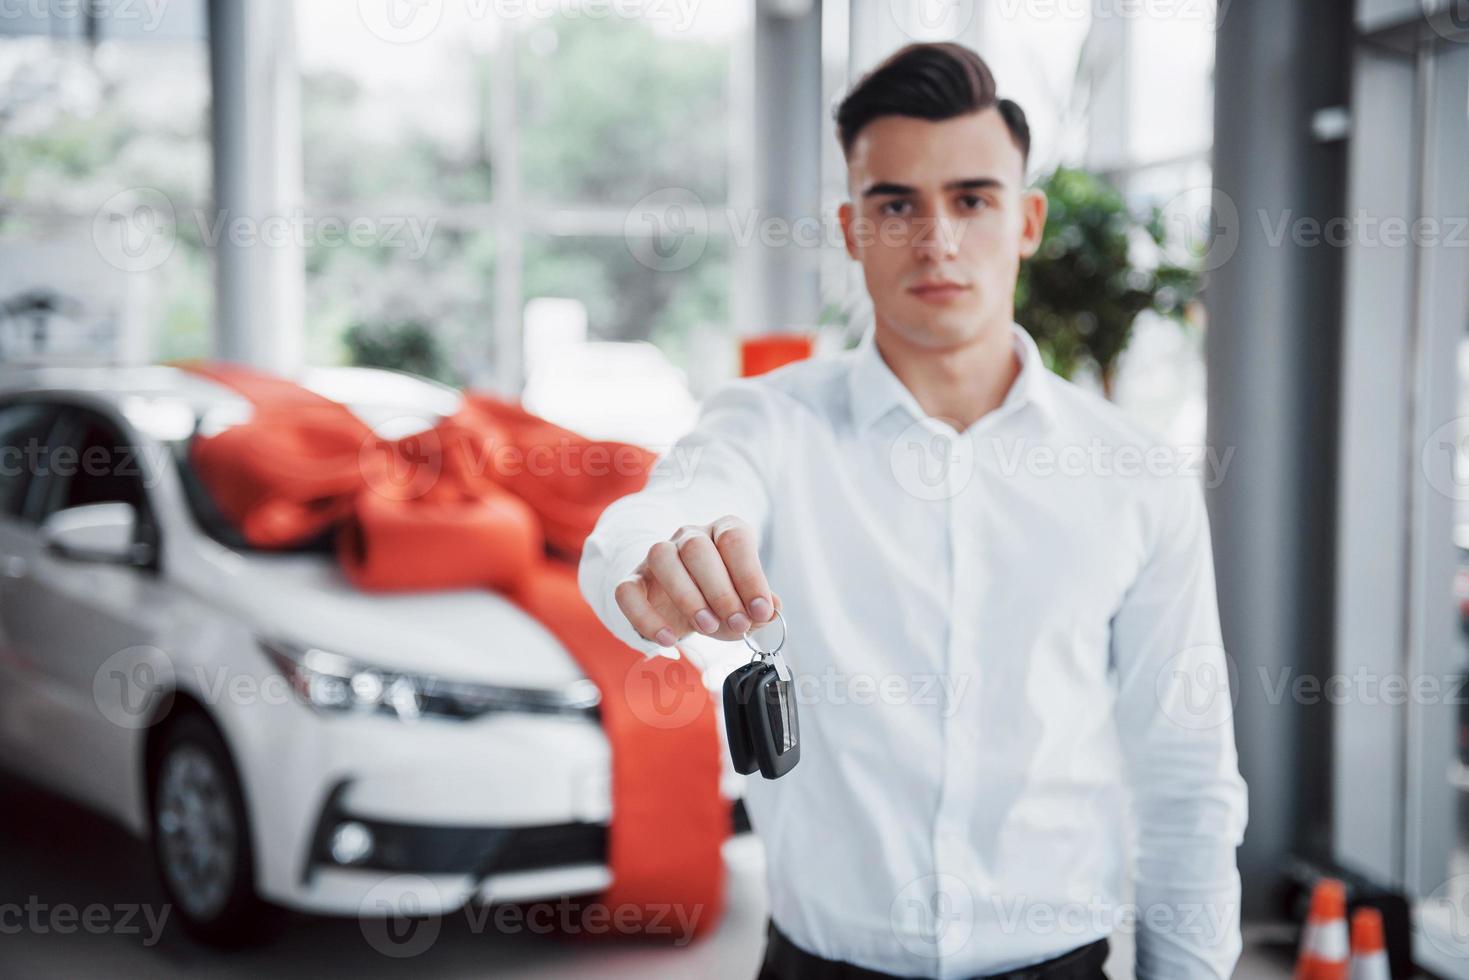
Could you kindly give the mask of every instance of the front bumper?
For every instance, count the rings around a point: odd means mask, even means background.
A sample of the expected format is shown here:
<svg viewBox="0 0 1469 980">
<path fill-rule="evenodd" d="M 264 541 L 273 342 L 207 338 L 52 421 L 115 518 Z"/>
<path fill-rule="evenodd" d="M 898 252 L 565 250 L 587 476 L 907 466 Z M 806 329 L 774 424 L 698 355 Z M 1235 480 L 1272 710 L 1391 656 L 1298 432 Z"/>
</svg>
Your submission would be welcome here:
<svg viewBox="0 0 1469 980">
<path fill-rule="evenodd" d="M 286 907 L 319 914 L 369 915 L 392 911 L 375 905 L 415 893 L 412 906 L 426 912 L 456 910 L 471 901 L 532 901 L 595 893 L 610 885 L 605 831 L 611 818 L 610 746 L 595 719 L 506 713 L 461 722 L 426 718 L 412 724 L 381 716 L 325 717 L 296 701 L 237 710 L 225 704 L 221 720 L 240 773 L 253 831 L 257 886 L 265 899 Z M 332 860 L 330 835 L 343 820 L 357 821 L 373 835 L 373 854 L 354 865 Z M 745 778 L 735 773 L 724 751 L 723 795 L 734 801 L 742 795 Z M 750 826 L 740 805 L 731 829 L 737 832 Z"/>
<path fill-rule="evenodd" d="M 601 892 L 613 880 L 607 864 L 607 825 L 587 823 L 513 827 L 461 827 L 427 826 L 358 818 L 341 808 L 346 786 L 333 793 L 318 821 L 313 848 L 303 872 L 303 884 L 315 910 L 371 918 L 398 915 L 448 914 L 470 902 L 485 903 L 544 901 Z M 369 856 L 345 866 L 333 858 L 330 845 L 331 831 L 346 821 L 357 823 L 372 836 L 373 848 Z M 732 805 L 731 837 L 752 830 L 742 800 Z"/>
<path fill-rule="evenodd" d="M 480 879 L 501 875 L 607 863 L 608 829 L 606 823 L 574 822 L 546 825 L 493 827 L 420 825 L 362 817 L 349 812 L 343 804 L 350 784 L 341 783 L 331 793 L 317 823 L 312 849 L 301 873 L 306 882 L 325 869 L 371 871 L 388 874 L 467 875 Z M 333 856 L 331 842 L 334 831 L 349 822 L 367 833 L 372 848 L 360 859 L 343 862 Z M 732 803 L 731 834 L 750 832 L 750 823 L 742 799 Z"/>
</svg>

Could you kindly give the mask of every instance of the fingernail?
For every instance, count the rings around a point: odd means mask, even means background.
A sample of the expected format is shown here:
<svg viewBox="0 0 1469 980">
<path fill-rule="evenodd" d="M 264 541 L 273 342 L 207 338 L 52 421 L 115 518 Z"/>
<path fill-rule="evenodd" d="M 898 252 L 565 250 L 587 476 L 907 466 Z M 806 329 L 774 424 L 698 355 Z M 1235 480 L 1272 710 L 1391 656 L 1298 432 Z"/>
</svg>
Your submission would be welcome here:
<svg viewBox="0 0 1469 980">
<path fill-rule="evenodd" d="M 749 618 L 742 613 L 735 613 L 729 617 L 728 621 L 731 628 L 738 632 L 743 633 L 747 631 L 751 625 Z"/>
<path fill-rule="evenodd" d="M 719 621 L 715 615 L 708 609 L 701 609 L 695 614 L 694 618 L 695 624 L 700 631 L 706 634 L 712 634 L 718 631 L 719 627 Z"/>
<path fill-rule="evenodd" d="M 671 647 L 675 646 L 677 641 L 675 635 L 671 629 L 667 627 L 662 627 L 655 635 L 656 642 L 665 647 Z"/>
<path fill-rule="evenodd" d="M 751 601 L 749 608 L 750 613 L 754 620 L 762 623 L 770 619 L 773 614 L 773 608 L 770 602 L 762 597 L 757 597 Z"/>
</svg>

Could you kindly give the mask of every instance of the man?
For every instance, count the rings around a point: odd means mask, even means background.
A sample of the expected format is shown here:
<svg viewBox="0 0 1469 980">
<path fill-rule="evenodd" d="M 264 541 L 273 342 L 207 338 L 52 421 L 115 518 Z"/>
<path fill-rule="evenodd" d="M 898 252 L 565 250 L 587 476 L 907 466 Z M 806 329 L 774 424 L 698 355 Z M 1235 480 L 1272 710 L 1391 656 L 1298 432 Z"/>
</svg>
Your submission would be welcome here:
<svg viewBox="0 0 1469 980">
<path fill-rule="evenodd" d="M 1246 793 L 1237 765 L 1201 482 L 1107 402 L 1049 373 L 1013 314 L 1018 263 L 1039 247 L 1047 207 L 1043 192 L 1023 186 L 1030 137 L 1022 110 L 997 96 L 988 66 L 959 44 L 920 44 L 901 49 L 856 85 L 835 114 L 852 194 L 839 213 L 848 255 L 861 264 L 875 312 L 875 329 L 859 349 L 731 383 L 708 398 L 699 423 L 643 491 L 611 505 L 588 542 L 579 575 L 583 591 L 609 629 L 649 656 L 693 632 L 733 641 L 783 608 L 800 712 L 801 763 L 780 780 L 749 779 L 746 804 L 767 851 L 771 914 L 763 977 L 1101 977 L 1110 932 L 1136 930 L 1137 976 L 1146 980 L 1228 977 L 1239 955 L 1237 848 L 1246 822 Z"/>
</svg>

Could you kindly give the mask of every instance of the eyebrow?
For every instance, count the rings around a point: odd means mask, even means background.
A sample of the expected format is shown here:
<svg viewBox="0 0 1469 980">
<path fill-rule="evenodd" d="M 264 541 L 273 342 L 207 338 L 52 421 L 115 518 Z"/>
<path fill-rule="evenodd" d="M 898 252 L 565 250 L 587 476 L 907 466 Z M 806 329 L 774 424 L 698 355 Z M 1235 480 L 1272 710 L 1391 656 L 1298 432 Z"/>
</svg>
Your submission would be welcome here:
<svg viewBox="0 0 1469 980">
<path fill-rule="evenodd" d="M 990 177 L 977 177 L 951 181 L 942 186 L 944 190 L 974 190 L 990 188 L 1003 189 L 1003 182 L 998 179 Z M 916 194 L 917 189 L 911 186 L 890 182 L 880 182 L 863 191 L 862 198 L 878 196 L 904 196 Z"/>
</svg>

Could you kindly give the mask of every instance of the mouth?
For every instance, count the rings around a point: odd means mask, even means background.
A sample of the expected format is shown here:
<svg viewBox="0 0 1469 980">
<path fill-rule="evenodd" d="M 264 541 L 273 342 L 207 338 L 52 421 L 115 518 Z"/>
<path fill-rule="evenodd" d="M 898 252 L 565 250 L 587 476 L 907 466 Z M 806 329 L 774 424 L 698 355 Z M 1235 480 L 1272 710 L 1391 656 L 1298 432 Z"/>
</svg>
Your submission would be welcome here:
<svg viewBox="0 0 1469 980">
<path fill-rule="evenodd" d="M 908 289 L 910 293 L 921 300 L 931 303 L 945 303 L 950 302 L 970 289 L 969 286 L 945 280 L 940 280 L 916 284 Z"/>
</svg>

